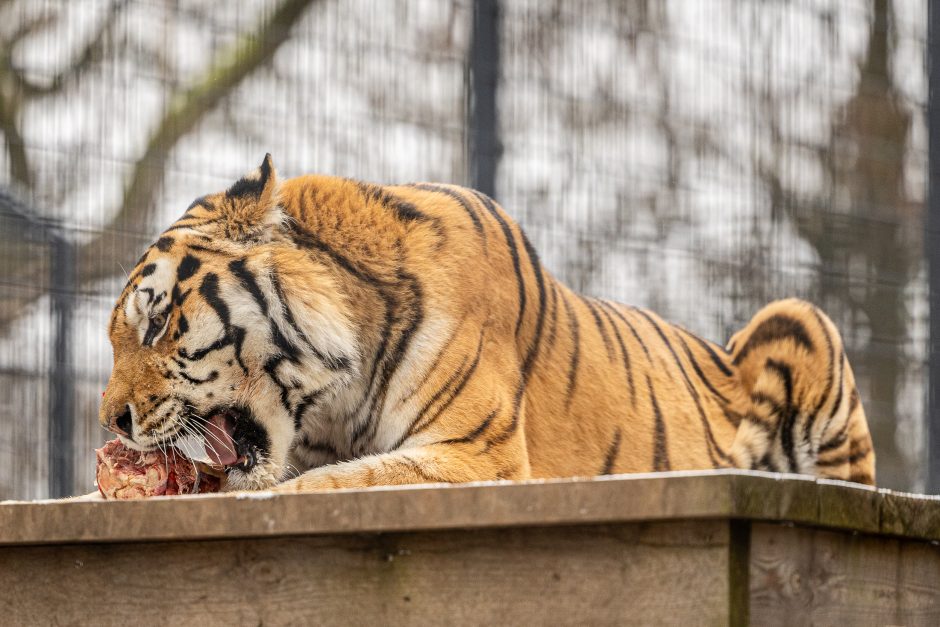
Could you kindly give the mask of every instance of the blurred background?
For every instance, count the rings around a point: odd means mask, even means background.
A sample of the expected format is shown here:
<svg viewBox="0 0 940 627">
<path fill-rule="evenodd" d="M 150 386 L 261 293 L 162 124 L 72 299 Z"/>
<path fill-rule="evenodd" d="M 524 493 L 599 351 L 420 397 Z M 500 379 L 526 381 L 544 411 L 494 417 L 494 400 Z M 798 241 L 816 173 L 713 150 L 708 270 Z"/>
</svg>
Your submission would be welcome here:
<svg viewBox="0 0 940 627">
<path fill-rule="evenodd" d="M 0 498 L 39 498 L 93 490 L 94 448 L 107 438 L 97 424 L 97 405 L 109 375 L 112 354 L 105 330 L 110 309 L 139 253 L 199 195 L 223 189 L 271 152 L 282 177 L 317 171 L 377 182 L 443 181 L 475 186 L 495 196 L 523 224 L 549 270 L 586 294 L 644 306 L 722 343 L 766 301 L 792 295 L 810 299 L 829 312 L 843 331 L 875 439 L 880 486 L 923 491 L 926 485 L 929 295 L 925 199 L 927 188 L 927 0 L 596 0 L 574 3 L 561 0 L 259 0 L 231 2 L 204 0 L 0 0 L 0 478 Z"/>
</svg>

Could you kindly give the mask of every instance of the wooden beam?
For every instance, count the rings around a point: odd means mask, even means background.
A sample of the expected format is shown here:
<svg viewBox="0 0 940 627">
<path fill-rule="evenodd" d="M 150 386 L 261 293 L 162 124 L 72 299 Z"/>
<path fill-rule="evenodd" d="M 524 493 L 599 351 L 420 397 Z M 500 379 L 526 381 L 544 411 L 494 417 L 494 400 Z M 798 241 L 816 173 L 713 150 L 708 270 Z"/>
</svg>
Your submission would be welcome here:
<svg viewBox="0 0 940 627">
<path fill-rule="evenodd" d="M 810 477 L 734 470 L 724 471 L 658 473 L 525 482 L 492 482 L 473 484 L 412 486 L 363 490 L 343 490 L 295 495 L 276 495 L 269 492 L 172 497 L 123 502 L 83 501 L 8 502 L 0 504 L 0 545 L 19 544 L 189 540 L 222 538 L 499 527 L 537 525 L 621 523 L 637 521 L 726 518 L 790 522 L 869 533 L 880 533 L 925 540 L 940 540 L 940 497 L 910 495 Z"/>
</svg>

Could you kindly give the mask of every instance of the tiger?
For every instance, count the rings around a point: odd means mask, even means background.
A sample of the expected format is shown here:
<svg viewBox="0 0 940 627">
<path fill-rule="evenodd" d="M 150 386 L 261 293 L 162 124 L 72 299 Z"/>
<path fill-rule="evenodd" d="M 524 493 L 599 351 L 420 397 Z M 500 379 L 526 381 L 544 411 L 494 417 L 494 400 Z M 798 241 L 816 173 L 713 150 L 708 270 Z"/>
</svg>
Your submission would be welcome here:
<svg viewBox="0 0 940 627">
<path fill-rule="evenodd" d="M 580 477 L 680 470 L 745 469 L 804 474 L 874 485 L 876 456 L 843 341 L 833 322 L 813 304 L 792 298 L 766 305 L 723 347 L 643 309 L 576 293 L 549 273 L 519 225 L 487 194 L 451 184 L 423 183 L 385 186 L 319 174 L 279 179 L 269 153 L 257 168 L 221 192 L 200 197 L 145 250 L 119 296 L 107 326 L 115 361 L 100 407 L 99 422 L 131 449 L 152 450 L 195 438 L 227 477 L 226 489 L 289 492 L 417 484 Z"/>
</svg>

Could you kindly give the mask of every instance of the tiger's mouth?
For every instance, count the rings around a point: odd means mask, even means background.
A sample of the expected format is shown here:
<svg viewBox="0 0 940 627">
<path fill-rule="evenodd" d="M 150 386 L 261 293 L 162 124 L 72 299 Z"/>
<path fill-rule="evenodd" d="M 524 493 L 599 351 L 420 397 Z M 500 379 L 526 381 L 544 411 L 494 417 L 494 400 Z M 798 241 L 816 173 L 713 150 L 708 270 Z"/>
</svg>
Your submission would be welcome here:
<svg viewBox="0 0 940 627">
<path fill-rule="evenodd" d="M 183 418 L 184 425 L 180 430 L 180 435 L 174 443 L 174 447 L 191 459 L 226 469 L 237 469 L 247 474 L 266 454 L 266 436 L 248 408 L 243 406 L 213 407 L 201 417 L 189 411 Z"/>
</svg>

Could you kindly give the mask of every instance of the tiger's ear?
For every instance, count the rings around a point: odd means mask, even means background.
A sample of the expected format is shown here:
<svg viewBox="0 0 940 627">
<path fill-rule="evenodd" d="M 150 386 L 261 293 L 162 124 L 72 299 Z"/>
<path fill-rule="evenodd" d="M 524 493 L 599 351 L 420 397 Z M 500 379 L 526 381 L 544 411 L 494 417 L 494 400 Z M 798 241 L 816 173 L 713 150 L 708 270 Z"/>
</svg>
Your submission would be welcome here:
<svg viewBox="0 0 940 627">
<path fill-rule="evenodd" d="M 278 178 L 270 153 L 265 156 L 259 168 L 247 174 L 232 185 L 225 193 L 225 210 L 226 236 L 236 241 L 256 240 L 267 241 L 270 237 L 272 231 L 283 222 L 283 215 L 278 204 Z"/>
</svg>

